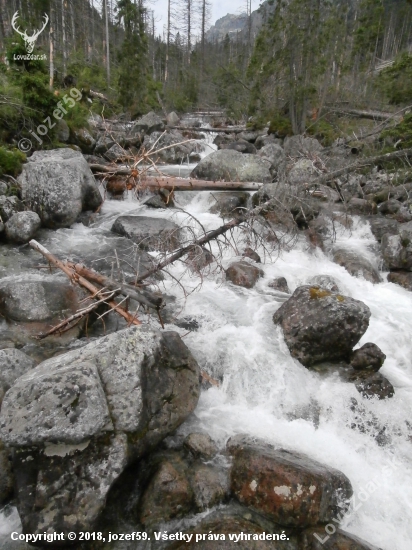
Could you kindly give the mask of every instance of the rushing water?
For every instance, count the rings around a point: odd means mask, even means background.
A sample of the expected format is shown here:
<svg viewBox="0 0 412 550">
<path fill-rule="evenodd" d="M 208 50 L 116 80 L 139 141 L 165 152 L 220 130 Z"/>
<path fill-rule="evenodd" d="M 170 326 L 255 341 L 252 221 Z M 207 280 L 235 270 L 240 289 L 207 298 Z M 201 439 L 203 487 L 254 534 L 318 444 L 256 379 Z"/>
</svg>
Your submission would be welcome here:
<svg viewBox="0 0 412 550">
<path fill-rule="evenodd" d="M 189 333 L 170 324 L 165 327 L 179 332 L 203 369 L 222 381 L 220 387 L 203 391 L 196 412 L 179 430 L 185 434 L 195 430 L 206 431 L 223 447 L 228 437 L 237 433 L 246 433 L 263 438 L 279 447 L 302 452 L 325 464 L 343 471 L 351 481 L 355 496 L 355 510 L 343 520 L 343 528 L 385 550 L 410 550 L 412 537 L 412 429 L 409 425 L 412 400 L 412 293 L 388 282 L 374 284 L 351 276 L 319 249 L 312 250 L 302 238 L 291 250 L 285 251 L 262 265 L 265 276 L 250 290 L 227 284 L 221 272 L 213 271 L 205 277 L 200 288 L 185 298 L 180 287 L 170 280 L 165 281 L 165 291 L 178 297 L 181 315 L 196 318 L 199 330 Z M 336 280 L 342 293 L 365 302 L 372 312 L 369 328 L 359 343 L 375 342 L 388 357 L 381 371 L 395 387 L 395 397 L 384 401 L 362 399 L 353 384 L 343 382 L 336 374 L 326 376 L 307 369 L 291 357 L 279 329 L 273 324 L 272 316 L 287 296 L 270 288 L 267 284 L 276 276 L 285 276 L 292 291 L 318 274 L 332 275 Z M 117 215 L 140 207 L 135 198 L 130 197 L 124 201 L 105 201 L 97 227 L 87 228 L 81 225 L 55 232 L 55 238 L 66 251 L 100 239 L 102 229 L 109 229 Z M 337 224 L 337 245 L 357 250 L 376 263 L 376 243 L 367 223 L 356 218 L 350 232 Z M 200 221 L 207 230 L 221 225 L 221 218 L 208 212 L 212 199 L 210 192 L 181 192 L 176 194 L 177 204 Z M 150 210 L 142 206 L 139 214 L 168 218 L 186 225 L 195 223 L 182 211 Z M 19 524 L 15 511 L 5 510 L 0 518 L 0 541 Z M 194 288 L 199 282 L 178 263 L 170 268 L 186 289 Z M 231 248 L 224 252 L 223 266 L 239 258 Z"/>
</svg>

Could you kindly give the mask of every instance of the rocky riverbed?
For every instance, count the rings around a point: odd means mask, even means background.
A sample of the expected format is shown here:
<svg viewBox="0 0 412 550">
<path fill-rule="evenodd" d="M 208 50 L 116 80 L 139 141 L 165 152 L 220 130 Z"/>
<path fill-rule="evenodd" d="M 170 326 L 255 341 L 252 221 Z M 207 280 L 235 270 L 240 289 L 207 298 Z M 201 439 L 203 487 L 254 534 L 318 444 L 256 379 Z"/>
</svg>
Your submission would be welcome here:
<svg viewBox="0 0 412 550">
<path fill-rule="evenodd" d="M 0 547 L 25 550 L 30 546 L 10 539 L 10 533 L 65 533 L 65 541 L 36 540 L 37 547 L 67 546 L 69 532 L 76 532 L 78 548 L 273 548 L 273 541 L 257 538 L 262 532 L 282 535 L 275 547 L 290 550 L 409 549 L 412 532 L 408 520 L 412 491 L 410 408 L 412 387 L 411 347 L 412 311 L 409 195 L 412 185 L 407 181 L 395 186 L 388 173 L 375 171 L 366 176 L 344 175 L 338 186 L 312 185 L 321 174 L 352 163 L 352 152 L 341 145 L 325 151 L 316 140 L 298 137 L 283 142 L 272 136 L 248 133 L 197 140 L 183 158 L 192 162 L 199 154 L 200 164 L 165 166 L 163 170 L 206 179 L 254 180 L 264 184 L 257 193 L 176 192 L 167 205 L 161 195 L 136 196 L 134 189 L 114 198 L 96 182 L 87 164 L 116 146 L 132 148 L 161 136 L 165 122 L 153 116 L 120 131 L 110 148 L 105 130 L 96 128 L 83 154 L 70 148 L 33 154 L 20 178 L 20 198 L 0 196 L 0 211 L 4 225 L 0 270 L 0 396 L 2 403 L 0 418 Z M 167 305 L 162 311 L 164 330 L 156 315 L 140 311 L 141 327 L 131 327 L 114 313 L 81 323 L 63 335 L 34 338 L 83 306 L 86 295 L 62 273 L 51 269 L 27 243 L 33 237 L 59 258 L 83 263 L 110 277 L 132 281 L 156 259 L 245 211 L 273 198 L 280 200 L 255 221 L 255 233 L 234 228 L 229 246 L 213 241 L 210 248 L 170 265 L 162 279 L 149 279 L 151 292 L 161 292 Z M 145 531 L 152 540 L 109 540 L 109 533 L 131 533 Z M 107 541 L 80 542 L 79 532 L 101 532 Z M 253 538 L 235 543 L 228 535 L 247 533 Z M 155 532 L 190 537 L 156 540 Z M 180 145 L 164 161 L 182 159 Z M 172 131 L 166 133 L 165 145 L 181 138 Z"/>
</svg>

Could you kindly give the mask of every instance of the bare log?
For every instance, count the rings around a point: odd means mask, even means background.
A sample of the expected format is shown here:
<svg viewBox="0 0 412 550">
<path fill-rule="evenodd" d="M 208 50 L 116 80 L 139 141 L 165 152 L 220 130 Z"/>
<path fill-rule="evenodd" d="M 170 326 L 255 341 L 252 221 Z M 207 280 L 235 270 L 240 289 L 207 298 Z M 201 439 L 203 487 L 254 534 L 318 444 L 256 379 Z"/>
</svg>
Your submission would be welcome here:
<svg viewBox="0 0 412 550">
<path fill-rule="evenodd" d="M 347 109 L 328 107 L 324 107 L 325 111 L 354 117 L 368 119 L 372 120 L 385 121 L 393 118 L 393 114 L 385 112 L 353 109 Z"/>
<path fill-rule="evenodd" d="M 195 127 L 171 126 L 167 128 L 176 129 L 182 131 L 204 132 L 215 133 L 224 133 L 229 134 L 233 133 L 236 134 L 241 133 L 246 131 L 246 128 L 228 128 L 230 127 L 222 128 L 217 128 Z"/>
<path fill-rule="evenodd" d="M 81 286 L 89 291 L 95 297 L 102 290 L 96 287 L 86 279 L 76 273 L 73 269 L 57 258 L 38 242 L 32 239 L 29 244 L 32 248 L 40 253 L 51 263 L 63 271 L 69 278 L 73 282 L 77 283 Z M 129 324 L 140 325 L 141 323 L 137 318 L 129 313 L 113 300 L 108 300 L 107 304 L 127 321 Z"/>
</svg>

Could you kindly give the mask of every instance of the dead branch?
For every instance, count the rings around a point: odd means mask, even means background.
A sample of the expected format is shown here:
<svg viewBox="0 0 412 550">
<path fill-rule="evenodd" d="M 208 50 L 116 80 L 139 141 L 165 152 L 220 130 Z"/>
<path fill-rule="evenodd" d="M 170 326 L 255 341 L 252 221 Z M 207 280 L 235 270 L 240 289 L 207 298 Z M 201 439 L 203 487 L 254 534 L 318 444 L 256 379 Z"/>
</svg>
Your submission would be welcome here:
<svg viewBox="0 0 412 550">
<path fill-rule="evenodd" d="M 40 253 L 51 263 L 63 271 L 69 278 L 73 282 L 78 284 L 89 291 L 92 295 L 96 295 L 101 290 L 96 287 L 85 278 L 76 273 L 76 271 L 66 264 L 61 261 L 48 251 L 48 250 L 35 240 L 31 240 L 29 244 L 33 249 Z M 113 300 L 108 300 L 107 304 L 127 321 L 130 324 L 139 325 L 142 323 L 129 313 L 116 302 Z"/>
<path fill-rule="evenodd" d="M 241 133 L 246 131 L 246 128 L 216 128 L 194 127 L 171 126 L 170 126 L 169 128 L 174 129 L 176 129 L 182 131 L 204 132 L 217 133 L 228 133 L 226 134 L 235 133 L 233 134 Z"/>
<path fill-rule="evenodd" d="M 412 155 L 412 148 L 410 148 L 372 157 L 367 157 L 341 169 L 322 175 L 315 182 L 322 184 L 330 182 L 336 178 L 353 172 L 371 165 L 375 165 L 383 162 L 387 162 L 392 160 L 411 157 Z"/>
</svg>

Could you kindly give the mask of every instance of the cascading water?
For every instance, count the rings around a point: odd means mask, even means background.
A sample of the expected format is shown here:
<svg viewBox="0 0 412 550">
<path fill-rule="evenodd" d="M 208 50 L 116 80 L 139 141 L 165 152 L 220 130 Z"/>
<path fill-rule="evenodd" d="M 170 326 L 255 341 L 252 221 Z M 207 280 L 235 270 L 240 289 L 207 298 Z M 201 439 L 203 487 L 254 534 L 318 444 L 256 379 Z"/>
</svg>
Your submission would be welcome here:
<svg viewBox="0 0 412 550">
<path fill-rule="evenodd" d="M 182 309 L 181 315 L 196 318 L 199 329 L 190 333 L 173 325 L 165 327 L 179 332 L 202 368 L 223 382 L 219 388 L 213 387 L 203 392 L 195 414 L 179 429 L 183 435 L 196 429 L 206 431 L 222 446 L 230 435 L 244 433 L 263 438 L 279 447 L 302 452 L 319 461 L 344 472 L 354 487 L 354 510 L 343 519 L 344 529 L 385 550 L 410 550 L 412 537 L 411 510 L 412 498 L 412 427 L 409 423 L 412 399 L 411 335 L 412 331 L 412 293 L 388 282 L 374 284 L 353 276 L 318 249 L 311 249 L 302 238 L 292 249 L 261 265 L 265 275 L 251 291 L 226 283 L 221 273 L 213 272 L 206 276 L 200 288 L 185 298 L 181 288 L 168 278 L 164 283 L 166 292 L 176 296 Z M 334 276 L 342 293 L 367 303 L 372 313 L 369 328 L 358 345 L 374 341 L 388 356 L 381 371 L 395 387 L 395 397 L 383 401 L 362 399 L 353 384 L 343 382 L 337 374 L 323 375 L 304 367 L 290 356 L 280 329 L 273 324 L 272 316 L 287 296 L 270 288 L 267 284 L 276 276 L 286 276 L 291 291 L 319 273 Z M 102 239 L 102 230 L 108 230 L 118 214 L 138 209 L 139 205 L 131 195 L 126 201 L 105 201 L 96 227 L 87 228 L 79 224 L 68 230 L 58 230 L 52 234 L 63 255 Z M 376 243 L 367 223 L 355 217 L 350 231 L 337 224 L 337 242 L 339 246 L 356 250 L 376 263 Z M 222 224 L 221 218 L 208 212 L 212 198 L 209 192 L 180 192 L 176 194 L 176 203 L 200 221 L 207 231 Z M 0 543 L 7 540 L 19 521 L 14 509 L 7 509 L 0 515 Z M 186 225 L 195 223 L 182 211 L 150 210 L 141 205 L 141 214 L 156 217 L 166 217 Z M 200 281 L 177 263 L 168 268 L 186 289 L 194 288 Z M 236 258 L 234 250 L 224 252 L 223 266 Z M 263 258 L 265 251 L 257 249 Z"/>
</svg>

